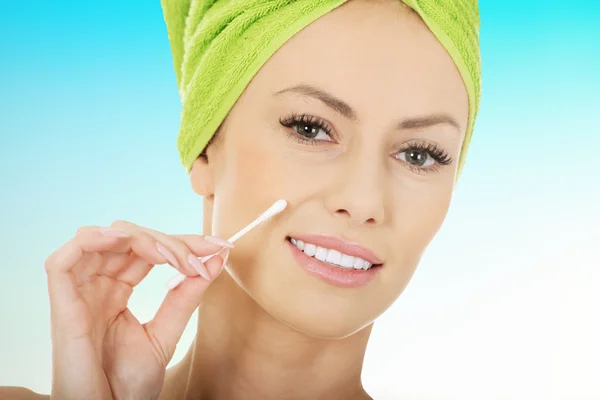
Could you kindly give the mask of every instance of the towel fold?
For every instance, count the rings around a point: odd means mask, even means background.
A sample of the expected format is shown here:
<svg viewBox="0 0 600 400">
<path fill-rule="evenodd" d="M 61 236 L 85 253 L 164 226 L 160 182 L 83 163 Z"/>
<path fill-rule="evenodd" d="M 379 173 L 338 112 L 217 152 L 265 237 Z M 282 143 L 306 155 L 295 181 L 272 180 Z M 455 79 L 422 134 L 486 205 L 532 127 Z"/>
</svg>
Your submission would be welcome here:
<svg viewBox="0 0 600 400">
<path fill-rule="evenodd" d="M 194 161 L 202 151 L 252 79 L 269 58 L 289 39 L 313 21 L 343 4 L 349 0 L 161 0 L 176 73 L 176 79 L 182 104 L 181 121 L 177 144 L 183 166 L 189 172 Z M 479 14 L 477 0 L 402 0 L 418 13 L 453 59 L 465 83 L 469 101 L 469 122 L 459 161 L 459 175 L 463 167 L 479 107 L 481 66 L 479 50 Z"/>
</svg>

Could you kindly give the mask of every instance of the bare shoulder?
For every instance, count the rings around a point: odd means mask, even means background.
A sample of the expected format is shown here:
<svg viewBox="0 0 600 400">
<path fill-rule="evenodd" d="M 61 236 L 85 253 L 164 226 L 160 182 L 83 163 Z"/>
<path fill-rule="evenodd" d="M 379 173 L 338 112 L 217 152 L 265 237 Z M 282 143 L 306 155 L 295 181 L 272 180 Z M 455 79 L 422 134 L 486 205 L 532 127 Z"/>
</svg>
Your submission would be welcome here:
<svg viewBox="0 0 600 400">
<path fill-rule="evenodd" d="M 0 400 L 49 400 L 51 396 L 47 395 L 42 395 L 34 392 L 26 388 L 20 387 L 0 387 Z"/>
</svg>

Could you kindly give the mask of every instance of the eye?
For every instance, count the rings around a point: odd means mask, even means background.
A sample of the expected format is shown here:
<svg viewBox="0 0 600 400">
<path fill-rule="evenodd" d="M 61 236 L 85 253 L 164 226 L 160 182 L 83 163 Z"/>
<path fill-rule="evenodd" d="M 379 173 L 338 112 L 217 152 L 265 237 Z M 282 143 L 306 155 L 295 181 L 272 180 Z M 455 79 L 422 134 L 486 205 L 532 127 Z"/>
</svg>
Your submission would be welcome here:
<svg viewBox="0 0 600 400">
<path fill-rule="evenodd" d="M 435 164 L 435 160 L 428 152 L 424 150 L 414 149 L 410 149 L 397 154 L 397 158 L 410 164 L 414 166 L 421 167 L 429 167 Z"/>
<path fill-rule="evenodd" d="M 299 124 L 291 126 L 295 131 L 301 135 L 309 139 L 322 140 L 327 140 L 327 141 L 331 140 L 327 132 L 322 128 L 316 125 L 306 124 Z"/>
<path fill-rule="evenodd" d="M 333 140 L 331 133 L 333 129 L 331 127 L 327 122 L 319 118 L 304 114 L 302 115 L 293 115 L 285 119 L 280 120 L 281 125 L 292 129 L 296 134 L 296 139 L 306 142 L 314 144 L 318 142 L 332 142 Z"/>
<path fill-rule="evenodd" d="M 427 142 L 415 142 L 404 145 L 393 157 L 405 164 L 414 171 L 419 173 L 424 172 L 436 171 L 443 166 L 450 165 L 453 161 L 446 151 L 439 147 L 435 144 Z"/>
</svg>

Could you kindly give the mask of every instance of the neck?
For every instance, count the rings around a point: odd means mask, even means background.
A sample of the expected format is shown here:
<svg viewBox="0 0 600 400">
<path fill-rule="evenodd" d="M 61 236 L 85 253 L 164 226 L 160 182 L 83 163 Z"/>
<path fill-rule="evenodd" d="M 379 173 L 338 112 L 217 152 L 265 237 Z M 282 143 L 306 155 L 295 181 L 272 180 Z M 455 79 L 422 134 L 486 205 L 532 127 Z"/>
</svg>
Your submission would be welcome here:
<svg viewBox="0 0 600 400">
<path fill-rule="evenodd" d="M 236 283 L 227 272 L 223 271 L 206 292 L 198 316 L 198 328 L 195 341 L 181 364 L 186 367 L 176 369 L 185 372 L 187 379 L 176 379 L 187 387 L 183 396 L 186 400 L 255 399 L 330 399 L 334 398 L 355 399 L 371 399 L 362 388 L 361 372 L 368 339 L 372 326 L 346 338 L 333 340 L 311 337 L 286 326 L 267 313 L 249 296 Z"/>
</svg>

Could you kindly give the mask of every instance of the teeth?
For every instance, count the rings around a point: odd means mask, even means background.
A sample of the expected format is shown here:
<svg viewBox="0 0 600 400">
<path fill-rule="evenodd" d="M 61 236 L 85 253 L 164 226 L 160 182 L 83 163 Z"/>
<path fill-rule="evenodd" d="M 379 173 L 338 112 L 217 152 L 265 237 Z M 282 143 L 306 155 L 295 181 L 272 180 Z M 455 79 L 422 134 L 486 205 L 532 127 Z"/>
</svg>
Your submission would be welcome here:
<svg viewBox="0 0 600 400">
<path fill-rule="evenodd" d="M 318 247 L 317 245 L 316 252 L 316 253 L 314 257 L 321 261 L 326 261 L 328 251 L 326 248 Z"/>
<path fill-rule="evenodd" d="M 291 242 L 308 256 L 314 257 L 321 261 L 337 266 L 348 269 L 359 269 L 366 270 L 370 268 L 372 264 L 358 257 L 355 257 L 344 254 L 336 250 L 332 250 L 291 238 Z"/>
<path fill-rule="evenodd" d="M 341 261 L 342 255 L 339 251 L 333 250 L 329 250 L 325 261 L 332 264 L 341 265 Z"/>
<path fill-rule="evenodd" d="M 358 258 L 355 258 L 353 266 L 356 269 L 365 269 L 363 268 L 365 261 L 357 257 Z"/>
<path fill-rule="evenodd" d="M 355 261 L 355 257 L 344 254 L 342 254 L 340 265 L 345 268 L 353 268 L 354 263 Z"/>
<path fill-rule="evenodd" d="M 310 244 L 306 243 L 308 244 L 305 244 L 304 252 L 306 255 L 311 256 L 311 257 L 316 255 L 317 247 L 316 245 Z"/>
</svg>

